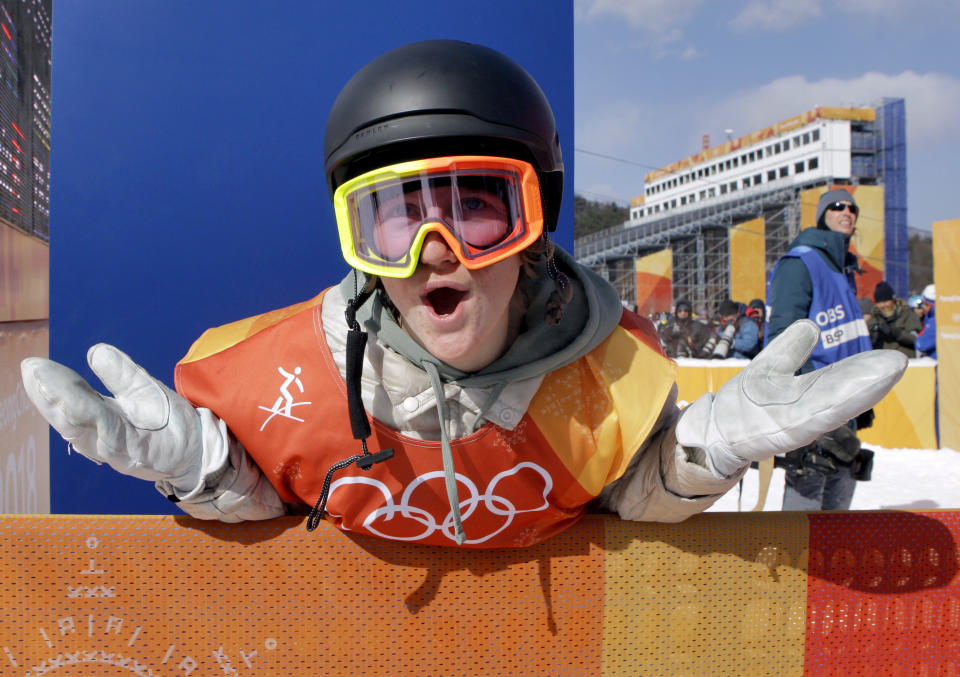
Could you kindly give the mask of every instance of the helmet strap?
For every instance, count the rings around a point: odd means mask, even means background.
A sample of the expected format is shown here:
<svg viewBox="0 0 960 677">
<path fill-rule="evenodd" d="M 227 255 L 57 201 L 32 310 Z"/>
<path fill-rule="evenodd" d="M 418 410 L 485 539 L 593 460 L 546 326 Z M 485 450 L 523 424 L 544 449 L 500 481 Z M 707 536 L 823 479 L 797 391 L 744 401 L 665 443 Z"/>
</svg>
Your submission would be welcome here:
<svg viewBox="0 0 960 677">
<path fill-rule="evenodd" d="M 377 281 L 376 276 L 368 276 L 362 289 L 357 289 L 357 273 L 354 269 L 354 298 L 346 303 L 345 317 L 348 328 L 346 351 L 346 381 L 349 416 L 353 437 L 360 441 L 362 453 L 344 459 L 333 465 L 326 474 L 319 497 L 308 517 L 306 527 L 308 531 L 313 531 L 324 514 L 330 486 L 334 472 L 355 463 L 363 470 L 369 470 L 373 464 L 387 460 L 395 454 L 391 447 L 372 454 L 368 451 L 366 439 L 372 434 L 361 396 L 361 380 L 365 350 L 368 334 L 362 330 L 356 319 L 356 312 L 374 291 Z"/>
</svg>

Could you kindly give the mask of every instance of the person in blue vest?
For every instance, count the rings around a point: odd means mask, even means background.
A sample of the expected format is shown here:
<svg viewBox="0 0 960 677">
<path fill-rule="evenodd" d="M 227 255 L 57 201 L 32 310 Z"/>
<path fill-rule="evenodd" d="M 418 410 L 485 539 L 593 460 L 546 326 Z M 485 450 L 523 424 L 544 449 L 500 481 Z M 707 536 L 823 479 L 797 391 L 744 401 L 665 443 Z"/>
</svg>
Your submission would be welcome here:
<svg viewBox="0 0 960 677">
<path fill-rule="evenodd" d="M 823 193 L 816 208 L 816 227 L 802 230 L 775 266 L 769 280 L 767 297 L 769 306 L 767 330 L 764 339 L 766 346 L 796 320 L 807 318 L 815 322 L 821 330 L 821 338 L 798 373 L 806 373 L 835 363 L 846 357 L 872 349 L 869 332 L 857 299 L 855 273 L 860 272 L 856 256 L 849 251 L 850 240 L 856 228 L 859 209 L 851 193 L 843 188 Z M 814 443 L 786 454 L 782 462 L 786 472 L 783 510 L 841 510 L 850 508 L 858 475 L 866 479 L 870 467 L 860 467 L 866 460 L 855 433 L 857 423 L 852 422 L 827 433 Z"/>
</svg>

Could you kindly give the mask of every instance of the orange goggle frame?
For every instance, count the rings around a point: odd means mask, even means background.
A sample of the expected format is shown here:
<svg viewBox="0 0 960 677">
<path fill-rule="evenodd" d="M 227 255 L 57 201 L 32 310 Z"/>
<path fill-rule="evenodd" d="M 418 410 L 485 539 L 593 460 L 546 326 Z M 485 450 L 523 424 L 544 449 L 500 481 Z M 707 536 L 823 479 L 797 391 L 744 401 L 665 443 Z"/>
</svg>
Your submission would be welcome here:
<svg viewBox="0 0 960 677">
<path fill-rule="evenodd" d="M 336 190 L 333 199 L 343 257 L 351 266 L 370 274 L 398 278 L 410 277 L 418 264 L 424 241 L 430 232 L 437 232 L 466 268 L 476 269 L 491 265 L 527 248 L 543 233 L 543 215 L 537 173 L 529 163 L 509 158 L 477 156 L 453 156 L 400 163 L 368 172 L 346 182 Z"/>
</svg>

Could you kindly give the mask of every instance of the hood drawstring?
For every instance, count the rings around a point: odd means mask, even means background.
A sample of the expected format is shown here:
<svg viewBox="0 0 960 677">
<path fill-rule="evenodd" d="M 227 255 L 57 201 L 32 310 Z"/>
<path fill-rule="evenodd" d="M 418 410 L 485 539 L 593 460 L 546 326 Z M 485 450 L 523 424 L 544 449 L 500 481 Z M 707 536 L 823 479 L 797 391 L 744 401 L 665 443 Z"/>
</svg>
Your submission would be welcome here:
<svg viewBox="0 0 960 677">
<path fill-rule="evenodd" d="M 361 442 L 362 453 L 339 461 L 330 468 L 325 476 L 320 495 L 308 516 L 306 525 L 307 531 L 314 531 L 325 512 L 325 508 L 333 475 L 337 471 L 355 463 L 364 471 L 369 470 L 373 464 L 387 460 L 393 456 L 394 451 L 391 447 L 372 454 L 368 450 L 366 440 L 370 435 L 371 431 L 361 397 L 361 379 L 366 342 L 368 337 L 367 333 L 362 331 L 356 319 L 356 311 L 372 293 L 376 283 L 376 278 L 368 278 L 362 290 L 356 291 L 356 276 L 354 280 L 355 290 L 354 298 L 346 304 L 345 317 L 348 328 L 346 351 L 346 381 L 349 416 L 353 437 Z"/>
<path fill-rule="evenodd" d="M 435 395 L 440 426 L 441 451 L 445 485 L 453 522 L 455 540 L 458 545 L 462 545 L 465 540 L 465 534 L 462 524 L 457 487 L 457 481 L 451 448 L 446 427 L 445 397 L 442 383 L 437 366 L 428 360 L 423 360 L 420 365 L 430 377 Z"/>
</svg>

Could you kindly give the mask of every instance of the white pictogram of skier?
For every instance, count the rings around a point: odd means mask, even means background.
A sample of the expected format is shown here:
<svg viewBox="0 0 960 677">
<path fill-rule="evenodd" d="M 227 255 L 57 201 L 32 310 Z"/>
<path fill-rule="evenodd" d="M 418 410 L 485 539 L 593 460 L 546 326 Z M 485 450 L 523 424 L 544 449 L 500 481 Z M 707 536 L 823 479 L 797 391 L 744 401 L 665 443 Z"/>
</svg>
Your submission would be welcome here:
<svg viewBox="0 0 960 677">
<path fill-rule="evenodd" d="M 277 398 L 272 407 L 258 406 L 262 410 L 270 412 L 270 416 L 266 419 L 260 429 L 261 432 L 269 422 L 277 415 L 300 422 L 305 420 L 292 415 L 292 408 L 297 406 L 310 405 L 311 401 L 295 402 L 289 388 L 294 383 L 299 389 L 300 393 L 304 393 L 304 386 L 299 376 L 302 372 L 301 366 L 296 366 L 291 374 L 279 366 L 278 371 L 285 379 L 280 388 L 281 396 Z"/>
</svg>

